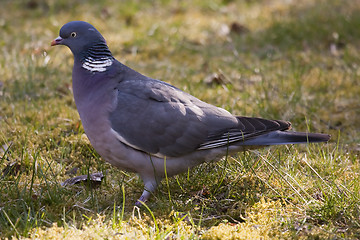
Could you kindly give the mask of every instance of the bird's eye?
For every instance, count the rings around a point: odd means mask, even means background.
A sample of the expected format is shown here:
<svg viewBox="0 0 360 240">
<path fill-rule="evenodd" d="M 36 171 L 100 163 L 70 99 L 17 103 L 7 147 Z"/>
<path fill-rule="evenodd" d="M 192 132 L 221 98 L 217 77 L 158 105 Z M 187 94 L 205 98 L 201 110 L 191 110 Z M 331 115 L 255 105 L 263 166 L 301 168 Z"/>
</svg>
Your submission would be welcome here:
<svg viewBox="0 0 360 240">
<path fill-rule="evenodd" d="M 71 37 L 76 37 L 77 33 L 76 35 L 76 32 L 72 32 L 71 35 Z"/>
</svg>

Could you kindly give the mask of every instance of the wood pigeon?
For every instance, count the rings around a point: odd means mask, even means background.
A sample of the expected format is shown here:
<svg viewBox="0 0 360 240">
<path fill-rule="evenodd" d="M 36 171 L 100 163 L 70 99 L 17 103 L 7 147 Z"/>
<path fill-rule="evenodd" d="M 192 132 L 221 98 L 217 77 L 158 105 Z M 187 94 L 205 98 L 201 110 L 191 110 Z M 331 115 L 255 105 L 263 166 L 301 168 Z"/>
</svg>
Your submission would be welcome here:
<svg viewBox="0 0 360 240">
<path fill-rule="evenodd" d="M 165 175 L 165 165 L 167 177 L 176 175 L 204 162 L 220 160 L 224 155 L 271 145 L 317 142 L 327 142 L 331 136 L 324 134 L 288 131 L 291 126 L 290 122 L 279 120 L 270 120 L 252 117 L 235 116 L 223 109 L 204 102 L 189 94 L 165 82 L 145 76 L 117 61 L 113 56 L 100 32 L 87 22 L 79 21 L 72 21 L 64 25 L 60 30 L 59 36 L 51 42 L 51 46 L 60 45 L 68 46 L 74 55 L 74 63 L 72 77 L 74 98 L 85 132 L 96 151 L 108 162 L 121 169 L 138 173 L 144 182 L 145 188 L 137 204 L 147 201 Z"/>
</svg>

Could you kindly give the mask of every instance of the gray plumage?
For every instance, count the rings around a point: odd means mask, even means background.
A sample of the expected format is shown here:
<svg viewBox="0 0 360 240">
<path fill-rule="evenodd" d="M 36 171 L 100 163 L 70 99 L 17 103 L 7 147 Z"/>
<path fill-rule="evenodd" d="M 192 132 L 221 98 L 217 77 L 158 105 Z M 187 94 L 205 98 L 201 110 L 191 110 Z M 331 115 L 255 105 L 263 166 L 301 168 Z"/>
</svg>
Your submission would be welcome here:
<svg viewBox="0 0 360 240">
<path fill-rule="evenodd" d="M 289 131 L 291 124 L 285 121 L 234 116 L 225 110 L 204 102 L 164 82 L 147 77 L 118 62 L 112 55 L 102 35 L 91 24 L 80 21 L 75 21 L 65 24 L 60 31 L 60 36 L 53 41 L 51 45 L 65 45 L 70 48 L 74 56 L 73 79 L 73 91 L 76 104 L 85 131 L 92 145 L 105 160 L 122 169 L 138 173 L 144 181 L 145 189 L 139 200 L 146 201 L 164 176 L 164 160 L 166 156 L 166 171 L 169 177 L 175 175 L 206 161 L 215 161 L 220 159 L 228 152 L 232 153 L 272 145 L 329 141 L 330 136 L 325 134 L 293 132 Z"/>
</svg>

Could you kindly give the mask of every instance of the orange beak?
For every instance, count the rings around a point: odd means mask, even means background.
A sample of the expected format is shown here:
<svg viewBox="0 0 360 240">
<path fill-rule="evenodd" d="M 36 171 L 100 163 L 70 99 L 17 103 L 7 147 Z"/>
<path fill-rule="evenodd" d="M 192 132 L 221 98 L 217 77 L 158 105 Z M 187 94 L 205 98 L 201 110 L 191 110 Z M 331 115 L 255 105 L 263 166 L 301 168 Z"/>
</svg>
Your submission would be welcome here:
<svg viewBox="0 0 360 240">
<path fill-rule="evenodd" d="M 60 36 L 58 37 L 52 41 L 51 42 L 51 46 L 60 45 L 63 39 L 64 38 L 61 38 Z"/>
</svg>

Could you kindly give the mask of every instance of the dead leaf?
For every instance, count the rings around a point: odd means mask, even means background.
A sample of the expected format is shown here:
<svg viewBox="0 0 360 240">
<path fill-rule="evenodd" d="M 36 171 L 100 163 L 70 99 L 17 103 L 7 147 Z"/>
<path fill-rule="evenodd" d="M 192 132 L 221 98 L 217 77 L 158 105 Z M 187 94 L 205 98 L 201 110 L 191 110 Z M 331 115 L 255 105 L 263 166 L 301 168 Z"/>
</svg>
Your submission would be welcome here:
<svg viewBox="0 0 360 240">
<path fill-rule="evenodd" d="M 212 84 L 221 85 L 225 85 L 231 83 L 231 81 L 227 78 L 226 77 L 222 72 L 218 73 L 214 73 L 207 76 L 204 80 L 205 83 L 209 85 L 214 85 Z"/>
<path fill-rule="evenodd" d="M 99 173 L 94 173 L 89 175 L 85 175 L 77 176 L 76 177 L 65 180 L 61 185 L 64 186 L 69 186 L 77 184 L 82 183 L 86 184 L 89 180 L 90 182 L 91 187 L 96 187 L 100 185 L 104 176 L 102 172 L 97 172 Z"/>
<path fill-rule="evenodd" d="M 192 193 L 193 197 L 198 198 L 206 198 L 210 195 L 210 191 L 208 189 L 205 185 L 202 186 L 204 187 L 200 190 L 196 192 L 194 192 Z"/>
<path fill-rule="evenodd" d="M 244 34 L 249 32 L 249 29 L 243 25 L 236 22 L 232 22 L 234 23 L 231 23 L 230 28 L 230 33 L 240 34 Z"/>
</svg>

